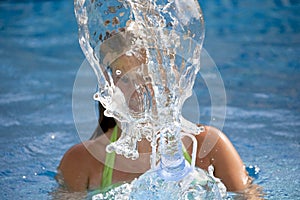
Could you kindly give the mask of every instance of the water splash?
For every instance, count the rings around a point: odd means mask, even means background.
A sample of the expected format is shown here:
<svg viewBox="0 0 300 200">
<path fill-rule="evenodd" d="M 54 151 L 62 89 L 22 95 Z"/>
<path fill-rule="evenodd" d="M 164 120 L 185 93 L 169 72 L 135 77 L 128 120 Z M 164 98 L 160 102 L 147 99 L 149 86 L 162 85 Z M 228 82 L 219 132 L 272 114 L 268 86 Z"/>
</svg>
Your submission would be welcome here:
<svg viewBox="0 0 300 200">
<path fill-rule="evenodd" d="M 98 78 L 99 92 L 95 94 L 94 98 L 102 103 L 106 109 L 105 115 L 116 118 L 124 124 L 122 138 L 116 143 L 111 145 L 108 149 L 118 151 L 124 154 L 136 155 L 136 149 L 120 147 L 131 147 L 133 143 L 144 137 L 155 140 L 155 133 L 159 132 L 162 126 L 176 123 L 189 133 L 200 133 L 200 129 L 192 123 L 187 123 L 181 116 L 181 109 L 184 102 L 191 94 L 194 81 L 200 66 L 200 55 L 204 34 L 204 24 L 201 9 L 196 1 L 128 1 L 90 1 L 76 0 L 75 5 L 75 11 L 79 27 L 79 41 L 84 53 L 91 64 Z M 144 130 L 144 125 L 151 123 L 152 131 Z M 133 127 L 141 127 L 142 131 L 137 131 Z M 125 148 L 129 152 L 123 152 Z"/>
<path fill-rule="evenodd" d="M 101 102 L 106 109 L 105 115 L 116 119 L 121 123 L 122 133 L 119 140 L 107 146 L 106 150 L 110 152 L 114 151 L 128 158 L 137 159 L 139 155 L 136 143 L 145 137 L 150 142 L 153 150 L 152 157 L 151 169 L 131 184 L 130 199 L 139 199 L 145 195 L 151 199 L 166 199 L 168 193 L 171 199 L 178 199 L 182 197 L 189 199 L 205 198 L 205 195 L 212 195 L 216 199 L 221 198 L 215 179 L 201 169 L 195 169 L 197 143 L 193 135 L 203 132 L 203 127 L 199 127 L 183 118 L 181 112 L 183 103 L 192 93 L 192 88 L 197 74 L 200 68 L 200 56 L 204 35 L 204 22 L 201 9 L 197 1 L 191 0 L 116 0 L 112 1 L 100 0 L 75 0 L 75 12 L 79 26 L 79 42 L 84 53 L 93 68 L 98 80 L 99 91 L 94 95 L 94 99 Z M 183 137 L 184 133 L 193 139 L 194 145 L 191 166 L 183 157 L 181 138 Z"/>
<path fill-rule="evenodd" d="M 206 200 L 225 199 L 227 195 L 225 186 L 217 179 L 213 176 L 209 176 L 206 172 L 198 168 L 190 173 L 180 181 L 167 181 L 160 176 L 154 171 L 150 171 L 141 176 L 139 179 L 135 179 L 131 184 L 126 183 L 118 187 L 112 189 L 106 192 L 97 194 L 92 196 L 92 200 L 106 200 L 110 199 L 131 200 L 138 200 L 143 199 L 147 200 L 158 199 L 162 200 L 167 199 L 186 200 L 201 199 Z M 214 172 L 212 167 L 210 173 Z"/>
</svg>

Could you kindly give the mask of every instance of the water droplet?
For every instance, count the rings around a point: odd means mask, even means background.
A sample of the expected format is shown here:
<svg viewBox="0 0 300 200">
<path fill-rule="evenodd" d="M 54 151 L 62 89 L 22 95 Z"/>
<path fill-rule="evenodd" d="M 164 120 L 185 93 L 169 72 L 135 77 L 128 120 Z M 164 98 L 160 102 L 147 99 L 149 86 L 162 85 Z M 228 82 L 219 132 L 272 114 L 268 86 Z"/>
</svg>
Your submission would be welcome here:
<svg viewBox="0 0 300 200">
<path fill-rule="evenodd" d="M 124 54 L 127 56 L 133 56 L 133 55 L 132 51 L 128 51 Z"/>
<path fill-rule="evenodd" d="M 116 75 L 118 76 L 122 74 L 122 71 L 120 70 L 116 70 Z"/>
</svg>

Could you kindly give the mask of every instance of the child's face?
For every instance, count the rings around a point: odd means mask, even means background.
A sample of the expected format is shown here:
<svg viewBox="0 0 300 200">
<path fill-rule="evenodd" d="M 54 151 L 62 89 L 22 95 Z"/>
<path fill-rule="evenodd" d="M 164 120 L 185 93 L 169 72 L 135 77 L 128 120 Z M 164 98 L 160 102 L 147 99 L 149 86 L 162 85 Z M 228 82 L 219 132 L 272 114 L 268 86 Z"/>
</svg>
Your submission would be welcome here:
<svg viewBox="0 0 300 200">
<path fill-rule="evenodd" d="M 180 41 L 188 48 L 178 48 L 176 52 L 170 51 L 163 49 L 155 48 L 151 46 L 141 47 L 142 42 L 136 42 L 133 34 L 127 33 L 114 35 L 101 44 L 98 57 L 100 62 L 101 78 L 105 79 L 107 84 L 101 90 L 104 98 L 103 103 L 108 111 L 113 115 L 122 116 L 122 120 L 131 116 L 135 119 L 140 119 L 148 113 L 157 117 L 159 111 L 164 111 L 167 106 L 169 110 L 178 110 L 186 98 L 191 95 L 191 89 L 195 79 L 195 74 L 199 67 L 194 58 L 199 51 L 191 51 L 190 48 L 195 47 L 199 50 L 200 46 L 187 39 Z M 189 63 L 190 59 L 194 63 Z"/>
<path fill-rule="evenodd" d="M 112 72 L 112 76 L 115 86 L 119 88 L 125 97 L 126 102 L 128 107 L 130 111 L 138 114 L 144 112 L 146 108 L 145 101 L 149 101 L 149 98 L 152 99 L 153 91 L 151 86 L 151 82 L 149 82 L 147 68 L 145 51 L 141 50 L 139 55 L 123 55 L 116 59 L 110 66 Z"/>
</svg>

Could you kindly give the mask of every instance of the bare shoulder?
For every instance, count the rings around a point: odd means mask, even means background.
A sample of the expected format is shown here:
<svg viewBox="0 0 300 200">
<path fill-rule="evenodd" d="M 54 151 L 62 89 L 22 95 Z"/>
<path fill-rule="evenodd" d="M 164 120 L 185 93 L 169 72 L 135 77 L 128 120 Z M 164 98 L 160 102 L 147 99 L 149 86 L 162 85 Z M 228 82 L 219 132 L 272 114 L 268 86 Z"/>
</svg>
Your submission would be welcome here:
<svg viewBox="0 0 300 200">
<path fill-rule="evenodd" d="M 88 154 L 89 154 L 84 144 L 82 143 L 80 143 L 73 146 L 68 150 L 67 151 L 64 155 L 61 161 L 59 168 L 60 168 L 69 163 L 72 162 L 80 163 L 80 161 L 82 161 L 87 158 Z"/>
<path fill-rule="evenodd" d="M 248 176 L 243 163 L 238 153 L 232 143 L 222 131 L 214 127 L 210 126 L 205 126 L 205 131 L 197 136 L 198 143 L 200 144 L 198 148 L 198 159 L 208 160 L 209 165 L 213 165 L 215 169 L 214 173 L 216 177 L 220 178 L 226 186 L 229 191 L 237 191 L 245 188 L 248 182 Z"/>
<path fill-rule="evenodd" d="M 204 147 L 208 148 L 207 144 L 208 145 L 211 146 L 211 147 L 218 144 L 219 145 L 232 145 L 228 138 L 227 137 L 222 131 L 215 127 L 211 126 L 206 126 L 205 124 L 204 128 L 204 132 L 203 132 L 196 136 L 197 141 L 200 146 L 205 145 L 207 145 Z"/>
<path fill-rule="evenodd" d="M 227 152 L 227 157 L 229 154 L 237 156 L 237 153 L 234 147 L 231 142 L 228 138 L 222 131 L 215 127 L 211 126 L 204 126 L 204 132 L 203 132 L 196 136 L 199 146 L 199 150 L 198 157 L 203 158 L 209 156 L 210 158 L 214 157 L 214 155 Z"/>
<path fill-rule="evenodd" d="M 88 174 L 89 170 L 86 168 L 89 167 L 85 164 L 88 163 L 90 159 L 90 155 L 88 151 L 83 143 L 79 143 L 71 147 L 64 155 L 62 159 L 58 168 L 58 174 L 60 177 L 60 183 L 63 183 L 69 190 L 74 191 L 84 191 L 86 188 L 88 184 Z"/>
</svg>

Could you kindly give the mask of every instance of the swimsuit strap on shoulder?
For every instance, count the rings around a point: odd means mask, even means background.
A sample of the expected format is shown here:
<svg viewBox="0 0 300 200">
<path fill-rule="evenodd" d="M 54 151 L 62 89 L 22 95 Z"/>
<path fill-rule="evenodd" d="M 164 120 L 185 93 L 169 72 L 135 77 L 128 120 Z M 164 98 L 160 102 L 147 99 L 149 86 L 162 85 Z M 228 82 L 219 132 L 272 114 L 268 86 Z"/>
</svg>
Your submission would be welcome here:
<svg viewBox="0 0 300 200">
<path fill-rule="evenodd" d="M 111 152 L 113 153 L 107 153 L 106 156 L 105 160 L 105 164 L 102 176 L 101 189 L 107 188 L 108 187 L 112 184 L 112 180 L 113 170 L 115 159 L 115 152 Z M 113 130 L 110 140 L 111 143 L 116 141 L 117 139 L 117 135 L 118 129 L 117 125 L 116 125 Z"/>
<path fill-rule="evenodd" d="M 191 157 L 184 146 L 183 144 L 182 147 L 183 155 L 186 160 L 187 161 L 189 161 L 187 162 L 191 164 L 192 158 Z"/>
</svg>

